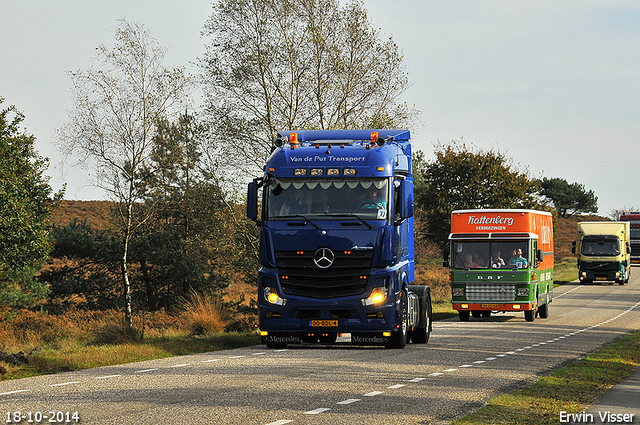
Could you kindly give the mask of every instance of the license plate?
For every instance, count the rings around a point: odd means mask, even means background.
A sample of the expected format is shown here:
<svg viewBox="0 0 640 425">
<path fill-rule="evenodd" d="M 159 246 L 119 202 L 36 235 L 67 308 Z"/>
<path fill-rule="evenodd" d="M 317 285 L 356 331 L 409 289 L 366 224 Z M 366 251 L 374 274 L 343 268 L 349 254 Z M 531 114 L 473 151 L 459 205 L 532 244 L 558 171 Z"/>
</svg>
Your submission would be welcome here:
<svg viewBox="0 0 640 425">
<path fill-rule="evenodd" d="M 481 304 L 481 308 L 499 308 L 499 304 Z"/>
<path fill-rule="evenodd" d="M 338 320 L 310 320 L 309 325 L 312 327 L 337 327 L 338 325 Z"/>
<path fill-rule="evenodd" d="M 596 280 L 601 281 L 605 281 L 608 279 L 604 277 L 597 277 Z"/>
</svg>

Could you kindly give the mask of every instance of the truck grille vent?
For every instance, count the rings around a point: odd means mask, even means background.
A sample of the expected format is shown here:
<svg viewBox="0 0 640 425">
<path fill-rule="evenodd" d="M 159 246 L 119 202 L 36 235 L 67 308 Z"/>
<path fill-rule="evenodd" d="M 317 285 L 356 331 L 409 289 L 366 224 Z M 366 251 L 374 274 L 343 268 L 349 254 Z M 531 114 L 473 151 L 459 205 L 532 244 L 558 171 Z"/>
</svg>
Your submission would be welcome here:
<svg viewBox="0 0 640 425">
<path fill-rule="evenodd" d="M 515 301 L 515 283 L 467 283 L 466 290 L 466 297 L 468 301 Z"/>
<path fill-rule="evenodd" d="M 283 292 L 288 295 L 302 296 L 306 297 L 326 299 L 365 294 L 368 278 L 371 268 L 373 252 L 367 252 L 353 251 L 349 254 L 339 251 L 335 251 L 335 260 L 331 267 L 324 269 L 317 268 L 313 260 L 313 251 L 305 251 L 302 255 L 296 252 L 283 251 L 285 252 L 276 252 L 276 260 Z"/>
</svg>

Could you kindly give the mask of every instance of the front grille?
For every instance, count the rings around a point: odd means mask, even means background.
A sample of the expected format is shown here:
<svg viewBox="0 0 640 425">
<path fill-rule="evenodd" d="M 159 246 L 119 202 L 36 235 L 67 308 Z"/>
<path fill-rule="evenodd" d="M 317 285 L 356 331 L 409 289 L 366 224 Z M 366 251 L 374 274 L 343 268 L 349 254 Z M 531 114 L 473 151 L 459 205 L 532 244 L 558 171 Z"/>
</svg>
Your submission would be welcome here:
<svg viewBox="0 0 640 425">
<path fill-rule="evenodd" d="M 466 297 L 468 301 L 515 301 L 515 283 L 467 283 L 466 290 Z"/>
<path fill-rule="evenodd" d="M 302 253 L 294 251 L 276 252 L 276 260 L 283 292 L 288 295 L 292 295 L 325 299 L 365 294 L 367 283 L 367 278 L 370 272 L 374 252 L 361 251 L 345 252 L 336 250 L 334 262 L 330 267 L 323 269 L 316 266 L 313 260 L 314 251 L 306 251 Z"/>
</svg>

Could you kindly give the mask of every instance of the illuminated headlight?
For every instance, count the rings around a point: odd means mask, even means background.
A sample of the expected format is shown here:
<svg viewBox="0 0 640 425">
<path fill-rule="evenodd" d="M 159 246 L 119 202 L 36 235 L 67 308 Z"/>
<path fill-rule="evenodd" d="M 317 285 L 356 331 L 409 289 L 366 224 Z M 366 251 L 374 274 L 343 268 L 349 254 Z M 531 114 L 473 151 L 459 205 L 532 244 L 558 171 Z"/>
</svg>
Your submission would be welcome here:
<svg viewBox="0 0 640 425">
<path fill-rule="evenodd" d="M 302 176 L 307 175 L 307 169 L 295 169 L 294 171 L 294 175 L 297 176 Z"/>
<path fill-rule="evenodd" d="M 620 272 L 616 272 L 616 278 L 619 278 L 620 276 Z"/>
<path fill-rule="evenodd" d="M 519 297 L 528 297 L 529 295 L 529 288 L 518 288 L 517 291 L 516 295 Z"/>
<path fill-rule="evenodd" d="M 323 175 L 324 171 L 323 169 L 311 169 L 311 175 L 314 176 L 318 176 Z"/>
<path fill-rule="evenodd" d="M 386 298 L 389 290 L 385 287 L 379 287 L 373 289 L 369 297 L 362 300 L 363 305 L 366 306 L 378 304 L 382 303 Z"/>
<path fill-rule="evenodd" d="M 286 299 L 282 298 L 278 295 L 276 288 L 266 287 L 263 290 L 264 296 L 266 300 L 273 304 L 278 305 L 285 305 L 286 303 Z"/>
<path fill-rule="evenodd" d="M 464 288 L 453 288 L 452 296 L 464 296 Z"/>
<path fill-rule="evenodd" d="M 332 175 L 330 176 L 339 175 L 340 173 L 340 169 L 336 168 L 330 168 L 328 169 L 327 170 L 327 175 Z"/>
<path fill-rule="evenodd" d="M 581 274 L 583 278 L 586 278 L 587 273 L 586 272 L 582 272 Z"/>
<path fill-rule="evenodd" d="M 356 169 L 352 168 L 345 168 L 343 172 L 343 175 L 347 175 L 349 176 L 356 175 Z"/>
</svg>

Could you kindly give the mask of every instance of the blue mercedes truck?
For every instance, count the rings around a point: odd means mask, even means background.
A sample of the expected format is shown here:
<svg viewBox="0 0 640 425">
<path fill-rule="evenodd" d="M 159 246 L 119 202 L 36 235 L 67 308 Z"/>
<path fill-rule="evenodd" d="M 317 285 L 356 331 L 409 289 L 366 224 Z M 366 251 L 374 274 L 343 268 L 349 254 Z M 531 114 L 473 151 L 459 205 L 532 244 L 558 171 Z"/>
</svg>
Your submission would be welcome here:
<svg viewBox="0 0 640 425">
<path fill-rule="evenodd" d="M 410 134 L 408 130 L 377 129 L 373 130 L 312 130 L 279 132 L 273 143 L 271 155 L 264 168 L 264 175 L 253 180 L 248 186 L 247 215 L 259 225 L 259 254 L 261 266 L 258 279 L 259 328 L 263 343 L 270 347 L 284 347 L 288 344 L 313 343 L 332 344 L 339 336 L 350 337 L 351 343 L 403 348 L 407 342 L 427 343 L 432 329 L 431 297 L 429 286 L 414 285 L 414 211 Z"/>
</svg>

